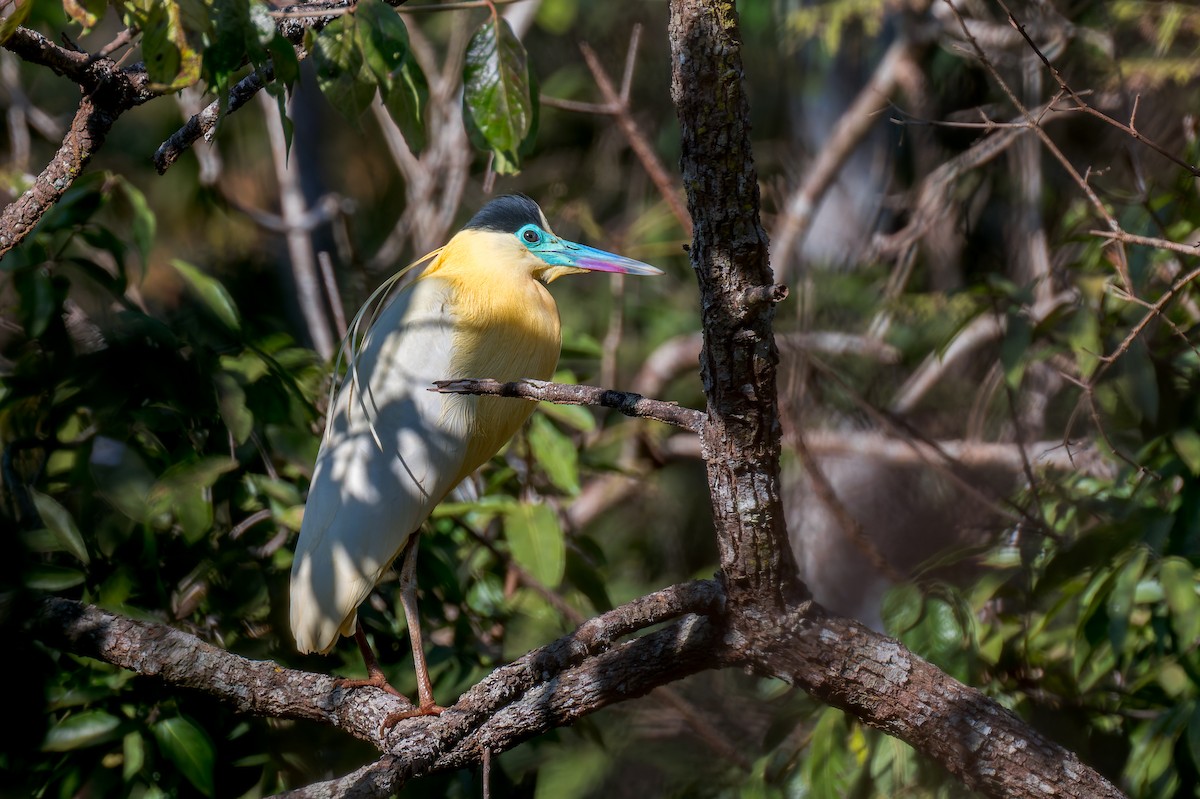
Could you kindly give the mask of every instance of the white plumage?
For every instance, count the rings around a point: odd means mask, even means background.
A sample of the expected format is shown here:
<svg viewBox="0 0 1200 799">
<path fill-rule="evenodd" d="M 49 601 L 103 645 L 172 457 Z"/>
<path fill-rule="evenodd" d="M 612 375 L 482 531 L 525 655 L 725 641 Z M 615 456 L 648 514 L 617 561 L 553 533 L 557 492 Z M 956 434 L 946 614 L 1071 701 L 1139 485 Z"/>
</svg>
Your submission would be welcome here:
<svg viewBox="0 0 1200 799">
<path fill-rule="evenodd" d="M 429 392 L 434 381 L 449 378 L 455 318 L 450 311 L 451 286 L 433 277 L 419 280 L 387 306 L 369 333 L 360 362 L 373 365 L 358 374 L 363 391 L 356 396 L 349 377 L 336 399 L 328 434 L 316 462 L 293 568 L 291 624 L 300 652 L 327 652 L 342 635 L 353 635 L 357 609 L 437 502 L 453 488 L 465 455 L 473 398 Z M 377 446 L 371 426 L 389 436 Z"/>
</svg>

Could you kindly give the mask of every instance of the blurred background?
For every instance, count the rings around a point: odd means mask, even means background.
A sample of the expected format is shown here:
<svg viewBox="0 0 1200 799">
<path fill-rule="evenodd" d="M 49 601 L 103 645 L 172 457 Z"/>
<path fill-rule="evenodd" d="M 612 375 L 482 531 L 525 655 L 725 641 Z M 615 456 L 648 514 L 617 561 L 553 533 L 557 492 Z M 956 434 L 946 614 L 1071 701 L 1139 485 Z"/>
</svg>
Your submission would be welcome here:
<svg viewBox="0 0 1200 799">
<path fill-rule="evenodd" d="M 744 0 L 738 4 L 763 218 L 777 280 L 792 289 L 777 315 L 788 527 L 799 568 L 820 603 L 898 638 L 951 674 L 995 697 L 1139 797 L 1200 796 L 1200 451 L 1195 257 L 1200 10 L 1170 2 L 1011 3 L 979 2 Z M 0 623 L 29 688 L 13 691 L 10 726 L 28 731 L 0 752 L 0 790 L 15 796 L 261 796 L 344 773 L 373 758 L 367 746 L 314 725 L 238 717 L 213 701 L 31 643 L 19 631 L 38 595 L 56 593 L 176 626 L 233 651 L 299 668 L 359 677 L 362 663 L 348 640 L 330 657 L 299 657 L 287 630 L 287 580 L 335 356 L 347 320 L 384 278 L 445 241 L 492 195 L 522 191 L 540 203 L 557 234 L 658 265 L 664 278 L 579 277 L 553 284 L 565 328 L 559 380 L 620 388 L 702 409 L 698 295 L 683 245 L 690 241 L 670 87 L 667 1 L 524 0 L 497 6 L 526 51 L 537 113 L 516 174 L 463 128 L 463 53 L 490 9 L 400 9 L 413 61 L 428 84 L 423 123 L 405 128 L 371 92 L 357 114 L 306 58 L 289 91 L 262 92 L 158 175 L 151 155 L 213 96 L 201 81 L 125 113 L 88 169 L 32 236 L 0 262 L 0 426 L 6 556 L 0 564 Z M 417 570 L 436 698 L 445 705 L 492 670 L 610 607 L 717 568 L 704 471 L 695 437 L 602 410 L 542 405 L 525 431 L 430 521 Z M 901 744 L 780 683 L 726 672 L 701 674 L 498 756 L 491 796 L 952 797 L 970 793 Z M 0 51 L 4 188 L 15 198 L 52 157 L 79 101 L 75 84 Z M 411 660 L 393 576 L 360 612 L 393 684 L 413 693 Z M 125 27 L 114 11 L 83 31 L 76 3 L 35 2 L 26 25 L 95 53 Z M 404 795 L 480 796 L 479 775 L 463 772 L 419 780 Z M 1100 237 L 1094 230 L 1178 242 L 1175 250 Z M 142 57 L 137 39 L 112 55 L 130 64 Z"/>
</svg>

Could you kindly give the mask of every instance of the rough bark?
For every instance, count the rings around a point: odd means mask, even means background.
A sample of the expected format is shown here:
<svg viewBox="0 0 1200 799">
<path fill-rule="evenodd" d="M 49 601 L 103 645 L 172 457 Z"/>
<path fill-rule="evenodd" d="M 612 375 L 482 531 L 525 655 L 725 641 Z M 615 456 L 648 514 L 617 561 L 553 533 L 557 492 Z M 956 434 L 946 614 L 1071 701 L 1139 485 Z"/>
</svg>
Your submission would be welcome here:
<svg viewBox="0 0 1200 799">
<path fill-rule="evenodd" d="M 759 221 L 759 192 L 749 137 L 749 110 L 743 87 L 737 17 L 733 2 L 678 2 L 672 2 L 669 29 L 673 65 L 672 95 L 681 124 L 682 174 L 694 227 L 690 257 L 700 285 L 704 342 L 701 358 L 701 375 L 708 403 L 708 418 L 702 436 L 723 574 L 731 603 L 750 617 L 773 618 L 794 602 L 806 599 L 787 538 L 779 487 L 780 428 L 775 383 L 778 355 L 772 331 L 773 302 L 746 302 L 749 296 L 774 296 L 766 235 Z"/>
<path fill-rule="evenodd" d="M 736 10 L 732 0 L 673 0 L 671 4 L 672 92 L 681 126 L 683 176 L 695 230 L 690 256 L 700 284 L 705 341 L 700 363 L 708 404 L 708 419 L 702 436 L 724 578 L 728 593 L 732 656 L 761 675 L 780 678 L 904 741 L 943 765 L 967 785 L 991 796 L 1117 797 L 1120 792 L 1071 753 L 1032 730 L 1023 721 L 977 691 L 954 680 L 895 641 L 875 633 L 853 621 L 830 616 L 812 602 L 798 578 L 784 527 L 778 480 L 780 432 L 775 381 L 776 350 L 771 330 L 773 290 L 765 236 L 759 221 L 759 195 L 750 144 Z"/>
<path fill-rule="evenodd" d="M 390 779 L 398 780 L 478 762 L 484 749 L 498 753 L 548 729 L 568 724 L 607 705 L 632 698 L 694 672 L 723 665 L 714 626 L 703 617 L 719 613 L 724 598 L 717 582 L 700 581 L 667 588 L 633 601 L 585 622 L 575 632 L 496 670 L 462 696 L 441 716 L 410 719 L 384 730 L 384 719 L 408 706 L 380 689 L 343 689 L 333 677 L 282 668 L 272 662 L 246 659 L 162 624 L 131 619 L 95 607 L 60 598 L 47 598 L 32 623 L 33 635 L 50 646 L 100 660 L 179 687 L 206 692 L 242 712 L 269 717 L 308 720 L 334 727 L 373 744 L 385 753 L 404 757 Z M 619 642 L 624 637 L 675 618 L 679 621 L 632 641 Z"/>
<path fill-rule="evenodd" d="M 18 28 L 3 46 L 26 61 L 43 65 L 79 84 L 82 94 L 80 105 L 58 151 L 26 191 L 0 212 L 0 259 L 30 233 L 44 214 L 57 203 L 80 175 L 95 153 L 103 144 L 111 127 L 122 113 L 157 96 L 150 88 L 148 77 L 139 64 L 124 70 L 109 58 L 94 58 L 85 53 L 69 50 L 26 28 Z"/>
</svg>

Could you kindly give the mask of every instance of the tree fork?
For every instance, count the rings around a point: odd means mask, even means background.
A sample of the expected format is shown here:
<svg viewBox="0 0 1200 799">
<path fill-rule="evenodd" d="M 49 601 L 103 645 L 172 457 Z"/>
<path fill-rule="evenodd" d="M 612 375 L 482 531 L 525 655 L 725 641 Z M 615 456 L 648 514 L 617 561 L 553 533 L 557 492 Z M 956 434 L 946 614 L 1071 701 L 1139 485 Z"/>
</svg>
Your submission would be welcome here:
<svg viewBox="0 0 1200 799">
<path fill-rule="evenodd" d="M 774 302 L 746 303 L 745 297 L 772 291 L 767 239 L 759 221 L 759 195 L 748 130 L 748 103 L 743 90 L 738 20 L 733 0 L 672 0 L 669 27 L 672 61 L 672 96 L 681 125 L 681 169 L 695 231 L 689 255 L 700 285 L 704 343 L 699 364 L 709 409 L 701 437 L 712 497 L 714 524 L 728 598 L 726 642 L 732 658 L 763 676 L 779 678 L 905 742 L 942 765 L 969 787 L 996 796 L 1121 797 L 1120 791 L 1072 753 L 1048 739 L 977 690 L 961 684 L 892 639 L 876 634 L 857 622 L 832 616 L 814 603 L 799 577 L 785 529 L 779 486 L 780 431 L 775 380 L 777 353 L 772 332 Z"/>
</svg>

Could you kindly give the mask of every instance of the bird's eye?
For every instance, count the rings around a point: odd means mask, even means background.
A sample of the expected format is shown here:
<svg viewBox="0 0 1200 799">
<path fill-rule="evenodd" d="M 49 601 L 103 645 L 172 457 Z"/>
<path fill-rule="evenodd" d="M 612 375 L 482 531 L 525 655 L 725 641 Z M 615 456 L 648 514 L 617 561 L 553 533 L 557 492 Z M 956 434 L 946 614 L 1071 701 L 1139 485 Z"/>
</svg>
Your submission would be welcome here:
<svg viewBox="0 0 1200 799">
<path fill-rule="evenodd" d="M 539 236 L 537 232 L 531 229 L 524 231 L 523 237 L 526 242 L 532 244 L 538 242 Z"/>
</svg>

